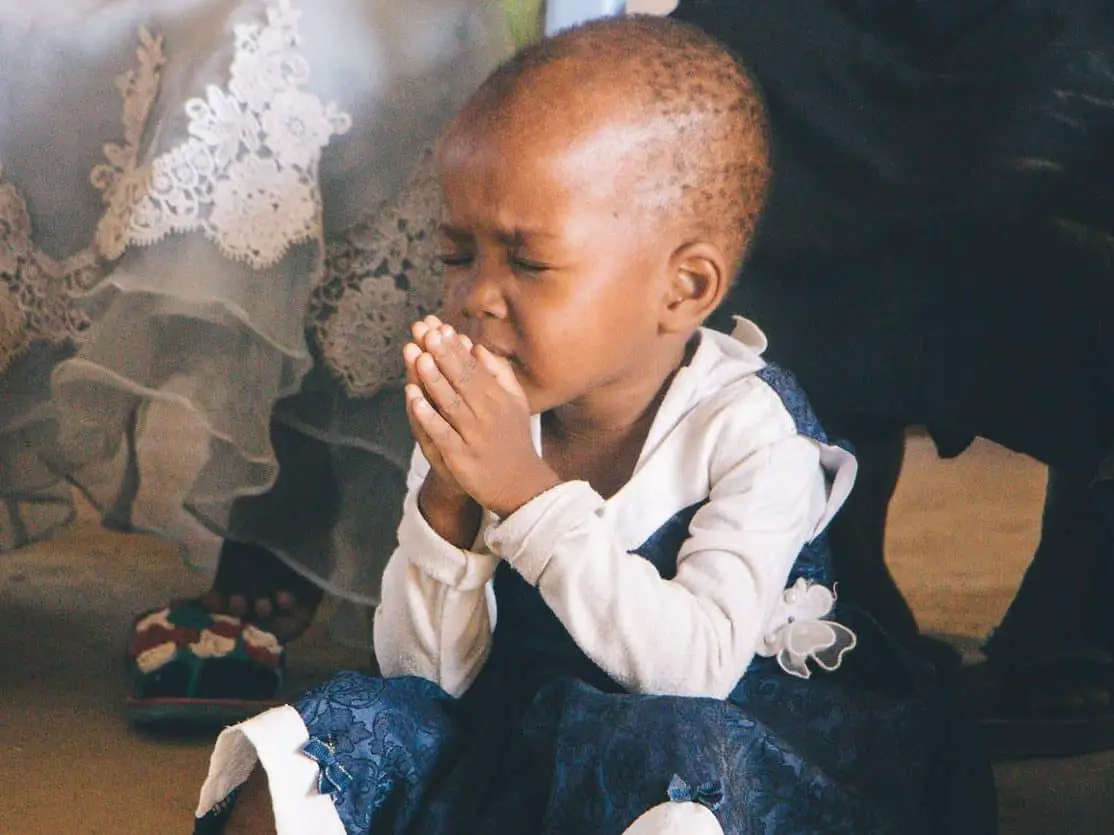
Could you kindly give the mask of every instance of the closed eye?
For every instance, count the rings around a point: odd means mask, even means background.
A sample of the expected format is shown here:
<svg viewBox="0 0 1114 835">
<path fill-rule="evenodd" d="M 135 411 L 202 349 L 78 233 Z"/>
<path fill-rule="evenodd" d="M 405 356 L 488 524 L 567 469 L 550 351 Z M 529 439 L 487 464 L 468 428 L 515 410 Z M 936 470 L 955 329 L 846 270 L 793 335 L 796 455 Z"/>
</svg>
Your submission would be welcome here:
<svg viewBox="0 0 1114 835">
<path fill-rule="evenodd" d="M 473 255 L 450 253 L 442 253 L 437 257 L 445 267 L 455 267 L 466 266 L 472 263 L 473 259 Z"/>
<path fill-rule="evenodd" d="M 511 263 L 512 267 L 517 271 L 534 274 L 539 274 L 547 271 L 551 269 L 548 265 L 544 264 L 538 262 L 520 258 L 512 258 Z"/>
</svg>

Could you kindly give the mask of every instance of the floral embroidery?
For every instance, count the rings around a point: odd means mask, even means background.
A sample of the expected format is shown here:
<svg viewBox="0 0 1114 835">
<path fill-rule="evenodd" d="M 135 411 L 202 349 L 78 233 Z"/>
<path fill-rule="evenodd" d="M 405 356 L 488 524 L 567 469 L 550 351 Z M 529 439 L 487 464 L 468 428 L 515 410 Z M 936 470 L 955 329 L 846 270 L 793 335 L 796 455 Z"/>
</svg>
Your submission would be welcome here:
<svg viewBox="0 0 1114 835">
<path fill-rule="evenodd" d="M 153 36 L 145 26 L 139 30 L 140 45 L 137 50 L 138 68 L 126 71 L 117 78 L 116 85 L 124 100 L 124 144 L 108 143 L 102 148 L 108 163 L 96 166 L 91 173 L 90 183 L 101 192 L 108 209 L 97 230 L 96 243 L 104 257 L 115 259 L 122 255 L 130 238 L 129 217 L 140 204 L 150 179 L 150 171 L 137 167 L 140 139 L 152 105 L 158 93 L 162 67 L 165 63 L 161 36 Z M 139 209 L 137 221 L 151 214 Z"/>
<path fill-rule="evenodd" d="M 333 136 L 347 132 L 351 118 L 302 88 L 309 78 L 309 65 L 299 52 L 298 13 L 288 0 L 268 0 L 266 23 L 237 26 L 228 90 L 213 86 L 185 104 L 189 137 L 179 145 L 141 165 L 141 144 L 160 85 L 166 58 L 162 36 L 140 27 L 136 66 L 115 80 L 123 100 L 123 141 L 103 145 L 104 162 L 89 174 L 106 208 L 95 233 L 93 245 L 64 260 L 55 260 L 35 248 L 27 204 L 13 185 L 0 181 L 0 369 L 35 341 L 58 345 L 82 340 L 92 324 L 73 299 L 99 284 L 105 273 L 105 263 L 121 258 L 128 246 L 151 246 L 173 233 L 201 231 L 228 257 L 261 269 L 278 262 L 292 245 L 322 238 L 318 170 L 321 152 Z"/>
<path fill-rule="evenodd" d="M 136 623 L 135 632 L 145 632 L 153 628 L 158 627 L 171 632 L 175 627 L 175 625 L 170 619 L 170 608 L 164 608 L 143 617 Z"/>
<path fill-rule="evenodd" d="M 58 345 L 82 336 L 90 326 L 89 318 L 72 305 L 71 296 L 92 286 L 100 280 L 101 272 L 96 257 L 88 250 L 63 261 L 55 260 L 36 248 L 32 239 L 31 219 L 24 198 L 13 185 L 0 180 L 0 369 L 35 341 Z M 4 171 L 0 165 L 0 178 Z"/>
<path fill-rule="evenodd" d="M 235 639 L 219 635 L 213 631 L 207 629 L 202 631 L 199 640 L 189 645 L 190 650 L 199 658 L 222 657 L 234 652 L 236 645 Z"/>
<path fill-rule="evenodd" d="M 260 629 L 250 624 L 245 624 L 242 633 L 245 643 L 250 647 L 264 650 L 276 656 L 282 653 L 282 647 L 275 635 Z"/>
<path fill-rule="evenodd" d="M 349 131 L 351 117 L 300 88 L 309 79 L 309 66 L 299 52 L 298 12 L 288 0 L 272 0 L 267 7 L 267 23 L 236 26 L 234 57 L 227 91 L 210 84 L 203 98 L 193 98 L 185 104 L 190 139 L 145 165 L 138 164 L 140 139 L 159 86 L 160 70 L 165 62 L 161 38 L 140 29 L 139 67 L 122 75 L 117 83 L 125 100 L 125 143 L 105 145 L 106 164 L 95 167 L 91 178 L 109 208 L 96 233 L 96 247 L 106 259 L 118 259 L 129 245 L 151 245 L 174 233 L 202 231 L 227 257 L 260 269 L 277 263 L 293 244 L 321 238 L 318 170 L 321 152 L 333 136 Z"/>
<path fill-rule="evenodd" d="M 0 289 L 0 374 L 22 352 L 26 345 L 26 335 L 22 325 L 22 316 L 13 296 L 7 291 Z"/>
<path fill-rule="evenodd" d="M 164 666 L 174 659 L 177 653 L 177 645 L 173 642 L 165 642 L 138 654 L 135 658 L 136 665 L 141 672 L 149 673 Z"/>
<path fill-rule="evenodd" d="M 386 205 L 327 248 L 323 282 L 313 291 L 309 313 L 310 328 L 330 369 L 352 397 L 371 397 L 385 385 L 401 383 L 404 373 L 400 347 L 409 339 L 408 324 L 440 308 L 441 272 L 434 233 L 440 220 L 440 194 L 435 171 L 433 149 L 428 147 L 421 152 L 417 166 L 399 199 Z"/>
</svg>

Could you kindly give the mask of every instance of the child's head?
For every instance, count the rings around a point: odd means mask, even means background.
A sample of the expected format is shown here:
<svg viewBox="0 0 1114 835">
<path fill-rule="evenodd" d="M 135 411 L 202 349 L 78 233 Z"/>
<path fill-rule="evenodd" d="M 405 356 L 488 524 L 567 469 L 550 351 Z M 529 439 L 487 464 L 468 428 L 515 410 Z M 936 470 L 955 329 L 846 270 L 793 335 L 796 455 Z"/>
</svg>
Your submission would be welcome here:
<svg viewBox="0 0 1114 835">
<path fill-rule="evenodd" d="M 447 216 L 441 239 L 447 272 L 446 315 L 469 334 L 515 360 L 518 375 L 537 410 L 551 408 L 677 352 L 722 299 L 754 233 L 770 178 L 768 135 L 762 100 L 753 81 L 725 49 L 698 29 L 661 17 L 610 19 L 574 29 L 524 50 L 490 76 L 453 122 L 441 144 L 439 159 Z"/>
</svg>

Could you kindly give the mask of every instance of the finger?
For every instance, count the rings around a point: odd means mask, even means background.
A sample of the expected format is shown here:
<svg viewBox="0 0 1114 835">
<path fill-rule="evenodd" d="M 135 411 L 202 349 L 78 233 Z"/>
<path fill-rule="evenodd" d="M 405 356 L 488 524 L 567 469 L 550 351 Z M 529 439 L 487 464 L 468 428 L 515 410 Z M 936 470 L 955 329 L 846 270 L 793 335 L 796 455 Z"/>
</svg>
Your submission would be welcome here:
<svg viewBox="0 0 1114 835">
<path fill-rule="evenodd" d="M 427 337 L 427 351 L 433 355 L 441 372 L 467 400 L 466 386 L 471 385 L 481 367 L 478 361 L 466 346 L 461 335 L 457 334 L 451 326 L 445 324 Z"/>
<path fill-rule="evenodd" d="M 417 384 L 418 380 L 415 364 L 423 352 L 417 344 L 410 342 L 403 347 L 402 351 L 406 372 L 406 382 Z"/>
<path fill-rule="evenodd" d="M 416 402 L 424 399 L 424 395 L 419 385 L 409 384 L 405 388 L 406 412 L 412 435 L 430 466 L 436 468 L 441 466 L 442 460 L 440 453 L 433 441 L 429 436 L 417 415 Z"/>
<path fill-rule="evenodd" d="M 439 318 L 433 315 L 429 315 L 413 323 L 411 327 L 411 332 L 417 345 L 424 350 L 426 349 L 425 342 L 430 333 L 442 327 L 443 324 Z"/>
<path fill-rule="evenodd" d="M 438 330 L 443 324 L 439 318 L 433 315 L 429 315 L 415 324 L 420 326 L 422 337 L 418 342 L 419 346 L 426 350 L 426 346 L 425 342 L 430 334 Z"/>
<path fill-rule="evenodd" d="M 475 347 L 472 352 L 481 366 L 492 375 L 503 389 L 512 394 L 524 396 L 524 393 L 518 381 L 511 363 L 506 359 L 495 355 L 481 344 Z"/>
<path fill-rule="evenodd" d="M 426 352 L 416 361 L 415 366 L 418 378 L 424 397 L 441 416 L 458 428 L 462 427 L 462 422 L 468 418 L 469 410 L 461 391 L 446 377 L 441 364 L 432 353 Z M 435 337 L 431 336 L 431 342 Z"/>
<path fill-rule="evenodd" d="M 441 458 L 446 458 L 446 452 L 451 452 L 460 442 L 460 437 L 453 427 L 425 397 L 412 395 L 409 401 L 409 411 L 428 440 Z"/>
</svg>

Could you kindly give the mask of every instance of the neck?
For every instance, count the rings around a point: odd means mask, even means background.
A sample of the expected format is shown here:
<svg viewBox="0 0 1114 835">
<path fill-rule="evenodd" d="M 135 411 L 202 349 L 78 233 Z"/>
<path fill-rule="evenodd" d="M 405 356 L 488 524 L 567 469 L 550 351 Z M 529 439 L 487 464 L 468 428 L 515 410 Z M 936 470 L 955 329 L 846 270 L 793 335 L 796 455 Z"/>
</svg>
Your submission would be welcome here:
<svg viewBox="0 0 1114 835">
<path fill-rule="evenodd" d="M 546 431 L 556 439 L 563 440 L 612 438 L 621 439 L 640 432 L 644 434 L 648 429 L 677 371 L 689 361 L 698 343 L 695 335 L 640 365 L 637 373 L 618 380 L 576 400 L 553 409 L 546 413 Z"/>
</svg>

